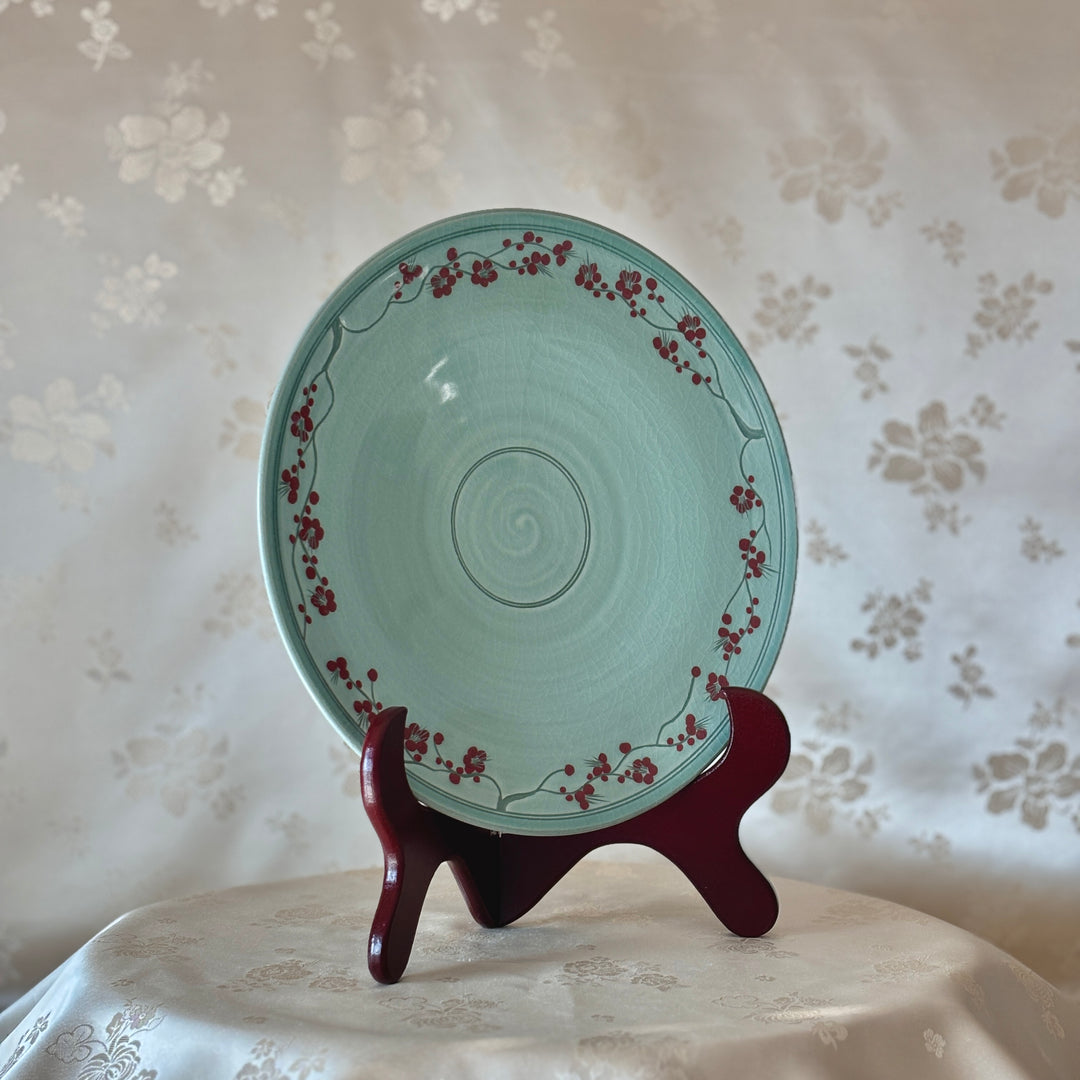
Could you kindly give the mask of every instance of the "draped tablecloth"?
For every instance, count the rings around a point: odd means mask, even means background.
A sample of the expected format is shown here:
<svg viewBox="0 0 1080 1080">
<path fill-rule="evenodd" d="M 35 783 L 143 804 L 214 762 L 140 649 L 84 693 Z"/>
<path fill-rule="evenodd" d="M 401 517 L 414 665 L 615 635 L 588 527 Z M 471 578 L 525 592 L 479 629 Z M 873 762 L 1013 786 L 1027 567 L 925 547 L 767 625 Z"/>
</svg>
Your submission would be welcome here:
<svg viewBox="0 0 1080 1080">
<path fill-rule="evenodd" d="M 492 931 L 473 924 L 445 867 L 428 897 L 410 967 L 398 985 L 378 986 L 365 971 L 364 944 L 381 878 L 376 871 L 355 871 L 238 888 L 151 905 L 119 918 L 0 1017 L 0 1077 L 15 1080 L 71 1077 L 80 1080 L 310 1080 L 314 1078 L 545 1078 L 685 1080 L 692 1077 L 847 1078 L 854 1080 L 1053 1078 L 1074 1080 L 1080 1070 L 1080 1009 L 1025 966 L 966 931 L 887 901 L 787 879 L 776 881 L 782 913 L 772 934 L 757 940 L 727 934 L 677 872 L 664 863 L 586 860 L 515 927 Z"/>
<path fill-rule="evenodd" d="M 794 750 L 785 778 L 745 819 L 746 848 L 779 875 L 889 897 L 989 939 L 1074 997 L 1080 994 L 1080 528 L 1076 481 L 1080 448 L 1080 4 L 1075 0 L 86 0 L 0 0 L 0 584 L 0 1007 L 11 1004 L 120 913 L 174 896 L 376 865 L 381 852 L 361 809 L 355 757 L 320 716 L 279 643 L 260 572 L 254 506 L 264 407 L 305 323 L 346 273 L 401 234 L 452 213 L 510 204 L 574 213 L 631 236 L 671 263 L 710 298 L 746 346 L 780 414 L 796 480 L 801 542 L 793 619 L 768 690 L 790 721 Z M 707 990 L 687 973 L 667 992 L 638 982 L 632 955 L 586 937 L 675 1027 L 647 1035 L 613 1005 L 588 1010 L 616 1019 L 561 1031 L 586 1074 L 604 1053 L 689 1055 L 673 1005 L 812 1047 L 823 1062 L 862 1061 L 862 1013 L 845 1012 L 834 1046 L 810 1030 L 833 1006 L 778 1005 L 780 981 Z M 16 1068 L 75 1075 L 103 1048 L 63 1032 L 107 1041 L 113 1016 L 153 1066 L 185 1014 L 142 975 L 82 1017 L 48 1003 L 49 1024 Z M 409 1021 L 417 995 L 439 1010 L 461 984 L 386 992 L 310 989 L 322 966 L 301 984 L 317 1005 L 369 1000 L 382 1029 L 446 1037 L 446 1030 Z M 960 1066 L 960 1036 L 929 1014 L 892 1032 L 912 1041 L 920 1075 Z M 1041 1013 L 1008 967 L 989 960 L 985 1004 L 1008 1025 Z M 729 974 L 751 959 L 775 979 L 795 957 L 723 952 L 709 935 L 708 970 Z M 536 987 L 563 996 L 600 992 L 606 980 L 560 982 L 585 952 L 553 961 Z M 410 684 L 374 655 L 381 701 L 410 706 Z M 925 977 L 963 1003 L 971 1033 L 986 1019 L 979 1003 L 936 970 Z M 481 935 L 465 949 L 518 948 L 550 928 L 533 924 L 511 936 Z M 211 997 L 280 1002 L 303 980 Z M 128 999 L 163 1009 L 138 1033 L 122 1015 Z M 255 1023 L 222 1069 L 236 1073 L 262 1037 Z M 151 933 L 176 964 L 205 946 Z M 490 1008 L 488 1046 L 515 1029 L 509 1013 Z M 315 1035 L 280 1053 L 279 1070 L 324 1044 Z M 627 649 L 625 679 L 647 679 L 649 659 Z M 896 984 L 877 978 L 886 954 L 866 957 L 874 996 Z M 518 974 L 474 993 L 498 1001 Z M 80 957 L 124 961 L 105 941 Z M 716 499 L 726 505 L 735 478 L 717 476 Z M 270 952 L 243 969 L 298 959 Z M 410 979 L 435 962 L 422 952 Z M 335 963 L 353 962 L 352 936 Z"/>
</svg>

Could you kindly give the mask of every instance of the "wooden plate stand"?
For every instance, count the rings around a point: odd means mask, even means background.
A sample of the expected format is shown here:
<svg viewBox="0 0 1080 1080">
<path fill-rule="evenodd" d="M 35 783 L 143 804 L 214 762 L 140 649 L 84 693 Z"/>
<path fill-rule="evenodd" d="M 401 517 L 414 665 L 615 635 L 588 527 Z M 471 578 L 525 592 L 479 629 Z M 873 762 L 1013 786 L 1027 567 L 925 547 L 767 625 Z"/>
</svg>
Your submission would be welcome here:
<svg viewBox="0 0 1080 1080">
<path fill-rule="evenodd" d="M 423 902 L 436 868 L 448 861 L 472 916 L 484 927 L 503 927 L 524 915 L 583 857 L 600 846 L 616 843 L 640 844 L 658 851 L 680 868 L 727 930 L 744 937 L 758 937 L 772 928 L 779 913 L 778 901 L 770 883 L 743 852 L 738 836 L 740 821 L 749 807 L 772 787 L 785 769 L 790 753 L 790 733 L 780 709 L 764 695 L 742 687 L 725 691 L 730 713 L 730 738 L 726 753 L 685 787 L 660 804 L 624 822 L 588 832 L 560 836 L 499 834 L 457 820 L 418 802 L 408 785 L 404 763 L 405 708 L 387 708 L 373 717 L 362 750 L 361 775 L 363 803 L 384 849 L 384 880 L 369 939 L 367 965 L 378 983 L 396 983 L 406 970 Z"/>
</svg>

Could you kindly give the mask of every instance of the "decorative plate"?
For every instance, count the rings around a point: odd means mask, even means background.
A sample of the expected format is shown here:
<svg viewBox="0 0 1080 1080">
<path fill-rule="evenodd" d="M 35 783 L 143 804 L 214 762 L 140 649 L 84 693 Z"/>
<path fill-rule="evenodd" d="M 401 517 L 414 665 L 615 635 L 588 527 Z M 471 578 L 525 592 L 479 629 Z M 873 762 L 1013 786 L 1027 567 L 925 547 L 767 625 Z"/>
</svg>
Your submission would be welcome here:
<svg viewBox="0 0 1080 1080">
<path fill-rule="evenodd" d="M 618 823 L 666 799 L 721 754 L 729 738 L 724 686 L 763 688 L 778 653 L 792 600 L 796 555 L 794 496 L 781 430 L 760 380 L 733 333 L 700 293 L 662 260 L 632 241 L 595 224 L 549 212 L 499 209 L 434 222 L 389 246 L 356 270 L 319 310 L 289 363 L 272 402 L 262 454 L 259 503 L 263 568 L 280 630 L 302 678 L 341 736 L 359 752 L 370 716 L 385 704 L 407 706 L 406 774 L 418 799 L 456 818 L 500 832 L 567 834 Z"/>
</svg>

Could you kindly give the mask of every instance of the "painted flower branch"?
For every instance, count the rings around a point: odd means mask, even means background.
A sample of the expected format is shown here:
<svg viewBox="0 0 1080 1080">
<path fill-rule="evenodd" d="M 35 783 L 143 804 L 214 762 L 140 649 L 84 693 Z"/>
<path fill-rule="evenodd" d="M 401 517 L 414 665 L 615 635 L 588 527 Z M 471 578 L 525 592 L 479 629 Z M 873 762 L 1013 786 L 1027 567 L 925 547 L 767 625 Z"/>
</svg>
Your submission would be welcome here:
<svg viewBox="0 0 1080 1080">
<path fill-rule="evenodd" d="M 747 440 L 764 438 L 764 430 L 748 425 L 735 409 L 720 386 L 718 367 L 707 346 L 708 332 L 699 315 L 691 311 L 671 312 L 661 282 L 633 267 L 622 267 L 611 279 L 587 253 L 578 264 L 573 283 L 594 298 L 621 304 L 628 314 L 656 331 L 650 342 L 659 358 L 669 363 L 676 374 L 689 373 L 691 384 L 702 387 L 726 404 L 736 425 Z M 361 333 L 375 326 L 384 316 L 391 305 L 414 302 L 426 293 L 436 300 L 451 297 L 457 287 L 469 284 L 486 289 L 499 280 L 500 274 L 527 277 L 548 276 L 571 261 L 574 244 L 568 238 L 550 245 L 536 232 L 526 229 L 518 240 L 504 236 L 499 249 L 483 252 L 447 247 L 444 263 L 425 269 L 421 263 L 404 260 L 398 266 L 400 276 L 394 281 L 392 293 L 378 316 L 364 328 L 342 327 L 348 332 Z"/>
<path fill-rule="evenodd" d="M 336 597 L 329 580 L 319 567 L 318 548 L 325 538 L 325 528 L 316 511 L 321 499 L 315 485 L 317 470 L 316 434 L 329 415 L 334 403 L 334 390 L 328 368 L 341 346 L 342 332 L 340 324 L 336 324 L 332 329 L 331 349 L 325 362 L 310 383 L 302 387 L 300 396 L 290 416 L 289 432 L 294 442 L 295 457 L 287 467 L 282 468 L 279 478 L 279 493 L 287 503 L 302 508 L 293 514 L 289 541 L 293 548 L 292 568 L 298 595 L 297 612 L 301 635 L 306 637 L 307 626 L 311 624 L 313 612 L 325 617 L 337 610 Z M 325 392 L 320 396 L 320 384 L 325 384 Z"/>
</svg>

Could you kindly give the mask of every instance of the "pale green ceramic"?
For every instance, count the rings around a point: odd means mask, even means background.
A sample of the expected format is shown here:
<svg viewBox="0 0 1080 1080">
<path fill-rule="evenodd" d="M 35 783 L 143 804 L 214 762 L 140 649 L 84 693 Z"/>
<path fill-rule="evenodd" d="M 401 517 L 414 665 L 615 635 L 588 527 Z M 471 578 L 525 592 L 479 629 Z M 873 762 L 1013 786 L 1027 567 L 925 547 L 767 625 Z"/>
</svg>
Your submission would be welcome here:
<svg viewBox="0 0 1080 1080">
<path fill-rule="evenodd" d="M 343 738 L 359 751 L 371 712 L 386 704 L 408 707 L 407 773 L 419 799 L 457 818 L 500 832 L 566 834 L 613 824 L 665 800 L 721 753 L 729 737 L 724 684 L 762 688 L 778 654 L 792 599 L 796 559 L 795 513 L 790 470 L 781 433 L 761 381 L 732 332 L 699 292 L 663 261 L 632 241 L 587 221 L 541 211 L 501 210 L 450 217 L 404 237 L 363 264 L 328 300 L 305 333 L 277 389 L 264 442 L 260 484 L 261 538 L 265 575 L 280 630 L 308 687 Z"/>
</svg>

